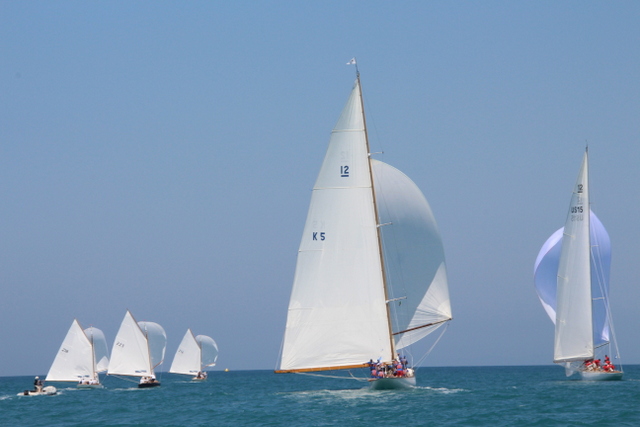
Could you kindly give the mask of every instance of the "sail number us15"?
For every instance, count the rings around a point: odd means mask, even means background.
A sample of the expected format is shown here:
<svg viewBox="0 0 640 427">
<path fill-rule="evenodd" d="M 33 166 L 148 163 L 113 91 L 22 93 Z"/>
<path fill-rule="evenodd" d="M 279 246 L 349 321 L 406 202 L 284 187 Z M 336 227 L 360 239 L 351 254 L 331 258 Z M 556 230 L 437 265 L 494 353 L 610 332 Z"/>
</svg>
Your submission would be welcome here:
<svg viewBox="0 0 640 427">
<path fill-rule="evenodd" d="M 584 218 L 583 212 L 584 212 L 583 206 L 572 206 L 570 210 L 571 216 L 571 221 L 582 221 Z"/>
</svg>

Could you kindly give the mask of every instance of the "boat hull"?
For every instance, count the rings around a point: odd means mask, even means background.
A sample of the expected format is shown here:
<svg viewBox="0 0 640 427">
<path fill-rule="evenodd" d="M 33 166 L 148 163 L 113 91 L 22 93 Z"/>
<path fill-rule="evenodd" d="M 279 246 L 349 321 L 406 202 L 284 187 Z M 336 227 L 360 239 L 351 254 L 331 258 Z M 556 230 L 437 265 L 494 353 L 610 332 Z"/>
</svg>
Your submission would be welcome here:
<svg viewBox="0 0 640 427">
<path fill-rule="evenodd" d="M 57 390 L 55 387 L 51 386 L 45 386 L 41 391 L 31 390 L 26 390 L 23 392 L 18 394 L 18 396 L 38 396 L 55 395 L 57 394 Z"/>
<path fill-rule="evenodd" d="M 79 389 L 101 389 L 105 387 L 101 384 L 78 384 L 77 387 Z"/>
<path fill-rule="evenodd" d="M 138 384 L 138 388 L 148 388 L 157 387 L 161 385 L 160 382 L 159 382 L 155 381 L 157 382 L 152 382 L 142 383 Z"/>
<path fill-rule="evenodd" d="M 609 372 L 603 371 L 580 371 L 580 376 L 582 380 L 587 381 L 614 381 L 621 380 L 624 372 L 618 371 Z"/>
<path fill-rule="evenodd" d="M 371 389 L 376 390 L 397 390 L 410 389 L 416 387 L 416 381 L 415 377 L 396 377 L 392 378 L 383 378 L 373 379 L 369 380 L 370 382 Z"/>
</svg>

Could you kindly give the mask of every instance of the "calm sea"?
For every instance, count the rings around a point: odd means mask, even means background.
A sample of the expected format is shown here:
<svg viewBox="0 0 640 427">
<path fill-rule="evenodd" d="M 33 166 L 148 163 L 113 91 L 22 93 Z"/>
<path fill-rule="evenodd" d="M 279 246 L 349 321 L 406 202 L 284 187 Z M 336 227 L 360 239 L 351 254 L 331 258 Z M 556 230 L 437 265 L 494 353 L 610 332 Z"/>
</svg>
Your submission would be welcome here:
<svg viewBox="0 0 640 427">
<path fill-rule="evenodd" d="M 161 377 L 162 386 L 154 389 L 137 389 L 134 384 L 115 377 L 106 377 L 104 390 L 80 390 L 58 383 L 59 395 L 34 397 L 16 396 L 21 391 L 32 387 L 33 377 L 0 377 L 0 426 L 106 425 L 236 426 L 242 425 L 287 426 L 359 426 L 380 425 L 403 426 L 441 425 L 464 426 L 592 426 L 614 425 L 640 426 L 640 365 L 625 366 L 625 379 L 620 382 L 584 382 L 564 378 L 564 369 L 557 366 L 418 368 L 418 388 L 406 391 L 370 391 L 360 381 L 290 374 L 275 374 L 269 371 L 211 372 L 207 382 L 194 383 L 176 375 L 163 373 Z"/>
</svg>

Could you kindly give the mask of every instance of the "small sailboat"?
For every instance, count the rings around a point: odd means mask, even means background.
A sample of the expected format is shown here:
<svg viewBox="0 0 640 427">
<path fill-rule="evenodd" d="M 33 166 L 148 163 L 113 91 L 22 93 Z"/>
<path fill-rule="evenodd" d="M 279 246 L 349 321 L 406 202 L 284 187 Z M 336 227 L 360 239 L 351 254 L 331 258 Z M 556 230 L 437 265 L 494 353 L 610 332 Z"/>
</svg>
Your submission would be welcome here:
<svg viewBox="0 0 640 427">
<path fill-rule="evenodd" d="M 600 221 L 590 208 L 588 170 L 588 150 L 586 150 L 573 192 L 564 228 L 558 230 L 545 242 L 538 255 L 534 269 L 535 286 L 540 300 L 545 310 L 555 325 L 554 362 L 565 366 L 567 377 L 578 372 L 582 380 L 621 380 L 623 371 L 611 362 L 610 355 L 616 360 L 619 356 L 609 304 L 609 277 L 611 258 L 611 248 L 609 235 Z"/>
<path fill-rule="evenodd" d="M 170 368 L 169 372 L 179 374 L 192 376 L 194 380 L 203 380 L 207 378 L 206 368 L 215 365 L 218 355 L 218 348 L 216 343 L 211 337 L 204 335 L 194 336 L 190 328 L 188 329 L 177 350 Z"/>
<path fill-rule="evenodd" d="M 349 98 L 331 135 L 329 145 L 312 193 L 310 205 L 299 249 L 279 364 L 276 373 L 295 373 L 370 367 L 372 376 L 369 381 L 374 389 L 412 387 L 416 382 L 414 371 L 399 351 L 406 352 L 410 345 L 432 333 L 452 318 L 442 240 L 429 205 L 416 184 L 400 171 L 385 163 L 371 159 L 370 155 L 359 74 L 356 69 L 357 77 Z"/>
<path fill-rule="evenodd" d="M 91 327 L 83 330 L 78 321 L 74 319 L 48 373 L 45 381 L 76 382 L 79 388 L 102 388 L 98 374 L 107 370 L 109 362 L 107 344 L 103 332 L 99 329 Z"/>
<path fill-rule="evenodd" d="M 127 311 L 114 342 L 107 374 L 114 375 L 140 377 L 139 388 L 155 387 L 160 385 L 155 374 L 155 369 L 163 362 L 167 340 L 165 331 L 159 324 L 151 322 L 136 322 L 131 313 Z"/>
</svg>

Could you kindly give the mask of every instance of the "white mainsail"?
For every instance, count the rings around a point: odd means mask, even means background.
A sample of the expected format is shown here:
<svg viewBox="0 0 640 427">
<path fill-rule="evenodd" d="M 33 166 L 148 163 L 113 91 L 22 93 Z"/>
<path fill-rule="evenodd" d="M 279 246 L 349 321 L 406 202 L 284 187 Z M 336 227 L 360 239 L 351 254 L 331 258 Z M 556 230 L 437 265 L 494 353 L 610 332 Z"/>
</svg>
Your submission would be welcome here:
<svg viewBox="0 0 640 427">
<path fill-rule="evenodd" d="M 67 333 L 47 375 L 46 381 L 71 381 L 76 382 L 83 378 L 95 378 L 96 374 L 94 364 L 94 357 L 92 344 L 76 319 L 74 319 L 70 328 Z"/>
<path fill-rule="evenodd" d="M 610 342 L 610 320 L 608 311 L 609 291 L 609 283 L 611 260 L 611 245 L 610 238 L 602 223 L 593 211 L 590 211 L 591 267 L 592 287 L 591 285 L 594 337 L 594 345 L 597 347 Z M 542 247 L 537 257 L 534 269 L 534 278 L 536 290 L 542 305 L 552 321 L 556 324 L 556 296 L 558 271 L 564 226 L 551 235 Z"/>
<path fill-rule="evenodd" d="M 202 335 L 195 336 L 190 329 L 188 329 L 177 350 L 172 363 L 169 372 L 174 373 L 188 375 L 195 375 L 206 367 L 215 365 L 218 352 L 217 346 L 214 340 L 208 336 Z"/>
<path fill-rule="evenodd" d="M 166 345 L 166 334 L 161 326 L 152 322 L 136 322 L 131 313 L 127 311 L 115 339 L 108 370 L 108 375 L 145 376 L 154 376 L 154 368 L 162 362 Z"/>
<path fill-rule="evenodd" d="M 593 357 L 594 351 L 592 313 L 591 279 L 590 258 L 590 214 L 588 179 L 588 153 L 585 152 L 581 168 L 574 189 L 564 228 L 558 273 L 556 321 L 554 352 L 554 362 L 567 362 L 585 360 Z"/>
<path fill-rule="evenodd" d="M 428 204 L 413 182 L 398 171 L 381 162 L 370 162 L 360 84 L 357 78 L 350 96 L 332 133 L 327 151 L 313 190 L 309 209 L 299 249 L 278 372 L 296 372 L 359 367 L 372 358 L 390 362 L 396 355 L 395 342 L 401 348 L 428 334 L 439 323 L 451 318 L 442 244 Z M 418 252 L 410 253 L 405 247 L 398 254 L 381 256 L 382 246 L 391 253 L 399 248 L 387 245 L 386 229 L 379 235 L 375 200 L 378 196 L 389 206 L 388 214 L 395 225 L 390 226 L 401 238 Z M 395 314 L 392 321 L 389 316 L 387 292 L 409 301 L 407 314 Z M 385 279 L 399 283 L 404 274 L 406 283 L 395 291 L 385 289 Z M 383 261 L 397 265 L 384 273 Z M 421 237 L 438 241 L 420 242 Z M 402 207 L 398 205 L 408 200 L 408 206 Z M 392 339 L 392 324 L 397 337 Z M 416 268 L 415 263 L 425 264 Z M 375 175 L 376 185 L 371 181 Z"/>
</svg>

